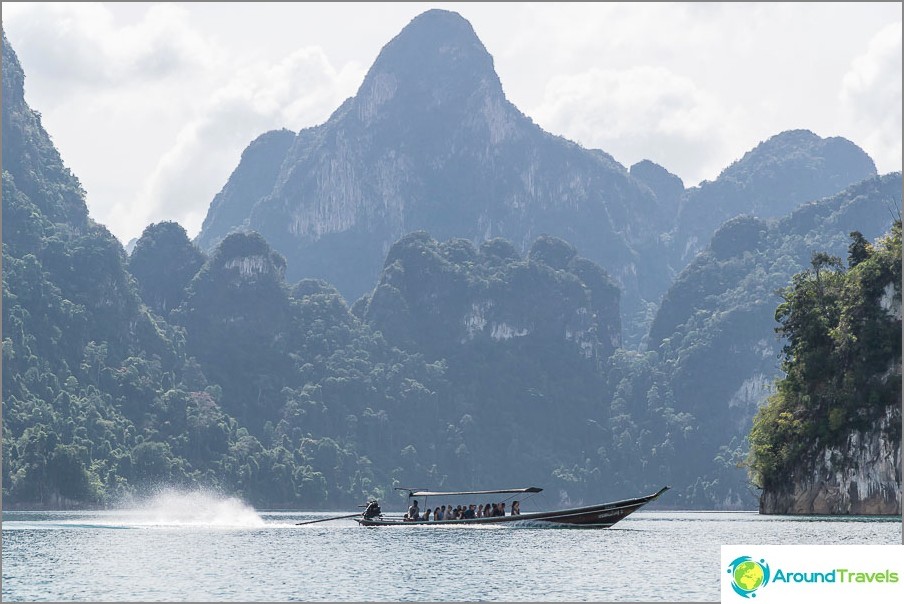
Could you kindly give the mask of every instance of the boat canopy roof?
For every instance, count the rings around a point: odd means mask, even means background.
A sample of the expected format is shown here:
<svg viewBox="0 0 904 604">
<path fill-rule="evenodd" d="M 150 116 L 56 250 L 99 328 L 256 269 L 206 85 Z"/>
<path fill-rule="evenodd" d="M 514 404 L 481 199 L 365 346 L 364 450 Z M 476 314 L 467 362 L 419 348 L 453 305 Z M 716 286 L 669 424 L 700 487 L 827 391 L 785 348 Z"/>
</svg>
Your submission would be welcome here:
<svg viewBox="0 0 904 604">
<path fill-rule="evenodd" d="M 449 496 L 460 495 L 475 495 L 492 494 L 515 493 L 538 493 L 542 491 L 542 488 L 534 487 L 529 487 L 525 488 L 506 489 L 492 490 L 462 491 L 447 492 L 418 490 L 405 488 L 397 488 L 397 490 L 409 491 L 409 497 Z"/>
</svg>

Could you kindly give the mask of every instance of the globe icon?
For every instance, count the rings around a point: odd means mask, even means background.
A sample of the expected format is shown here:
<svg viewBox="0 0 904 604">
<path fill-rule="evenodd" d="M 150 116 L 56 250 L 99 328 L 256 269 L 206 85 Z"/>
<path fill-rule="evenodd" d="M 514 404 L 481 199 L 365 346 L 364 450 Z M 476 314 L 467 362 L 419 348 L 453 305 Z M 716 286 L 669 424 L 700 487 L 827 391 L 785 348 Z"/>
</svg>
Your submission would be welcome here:
<svg viewBox="0 0 904 604">
<path fill-rule="evenodd" d="M 755 590 L 763 584 L 764 578 L 764 573 L 762 567 L 754 561 L 748 560 L 738 565 L 734 570 L 733 577 L 735 584 L 745 591 L 750 592 Z"/>
</svg>

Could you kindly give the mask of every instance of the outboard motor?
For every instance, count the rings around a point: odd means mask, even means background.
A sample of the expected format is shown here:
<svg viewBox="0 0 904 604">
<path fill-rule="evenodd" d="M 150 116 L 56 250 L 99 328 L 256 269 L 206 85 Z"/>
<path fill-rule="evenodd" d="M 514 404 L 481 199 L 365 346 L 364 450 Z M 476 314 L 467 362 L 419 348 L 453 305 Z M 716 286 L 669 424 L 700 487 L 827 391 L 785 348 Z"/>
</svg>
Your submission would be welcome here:
<svg viewBox="0 0 904 604">
<path fill-rule="evenodd" d="M 377 517 L 382 516 L 382 512 L 377 500 L 371 500 L 368 504 L 363 514 L 363 518 L 369 520 Z"/>
</svg>

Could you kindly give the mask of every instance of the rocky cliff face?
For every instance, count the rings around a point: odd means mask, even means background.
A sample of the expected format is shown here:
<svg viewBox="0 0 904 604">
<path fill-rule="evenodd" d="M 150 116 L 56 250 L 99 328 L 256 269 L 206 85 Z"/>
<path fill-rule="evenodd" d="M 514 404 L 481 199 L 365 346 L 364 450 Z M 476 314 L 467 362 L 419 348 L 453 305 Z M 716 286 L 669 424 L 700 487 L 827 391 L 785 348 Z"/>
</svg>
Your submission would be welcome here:
<svg viewBox="0 0 904 604">
<path fill-rule="evenodd" d="M 894 406 L 887 409 L 885 416 L 868 431 L 852 431 L 843 445 L 818 448 L 808 471 L 789 477 L 788 481 L 777 488 L 763 492 L 760 502 L 760 514 L 841 514 L 864 515 L 902 515 L 901 490 L 901 418 L 900 407 Z"/>
<path fill-rule="evenodd" d="M 288 148 L 282 135 L 256 141 L 213 205 L 197 241 L 207 250 L 233 228 L 259 231 L 288 260 L 287 279 L 314 277 L 332 282 L 350 301 L 373 288 L 379 276 L 382 261 L 392 244 L 408 233 L 423 229 L 439 240 L 462 237 L 477 245 L 496 236 L 513 242 L 522 254 L 540 234 L 565 238 L 591 260 L 601 264 L 620 285 L 627 299 L 654 299 L 668 283 L 661 252 L 645 265 L 639 249 L 659 246 L 657 236 L 666 226 L 654 193 L 605 152 L 589 150 L 540 129 L 506 99 L 490 55 L 465 19 L 449 11 L 431 10 L 417 17 L 383 48 L 356 95 L 341 105 L 326 123 L 299 132 Z M 259 163 L 264 157 L 273 164 L 266 170 Z M 253 186 L 243 182 L 256 174 Z"/>
<path fill-rule="evenodd" d="M 239 164 L 231 176 L 226 186 L 216 195 L 211 204 L 196 243 L 203 249 L 212 250 L 229 232 L 246 223 L 254 204 L 271 191 L 278 176 L 279 169 L 296 136 L 288 130 L 278 130 L 265 133 L 253 141 L 243 153 Z"/>
</svg>

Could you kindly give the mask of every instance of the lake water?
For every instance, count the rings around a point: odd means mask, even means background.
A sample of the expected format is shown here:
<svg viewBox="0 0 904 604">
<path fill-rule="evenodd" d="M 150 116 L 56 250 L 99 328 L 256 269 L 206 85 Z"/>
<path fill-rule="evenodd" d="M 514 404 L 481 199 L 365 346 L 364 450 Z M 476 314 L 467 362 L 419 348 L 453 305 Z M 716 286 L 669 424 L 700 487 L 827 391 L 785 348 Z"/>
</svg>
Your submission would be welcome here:
<svg viewBox="0 0 904 604">
<path fill-rule="evenodd" d="M 255 510 L 234 499 L 182 495 L 129 509 L 85 512 L 4 512 L 2 528 L 2 601 L 368 601 L 718 601 L 720 597 L 720 544 L 901 544 L 901 518 L 767 517 L 752 512 L 728 513 L 640 511 L 607 530 L 432 527 L 362 529 L 351 518 L 296 527 L 295 522 L 330 517 L 338 514 Z"/>
</svg>

